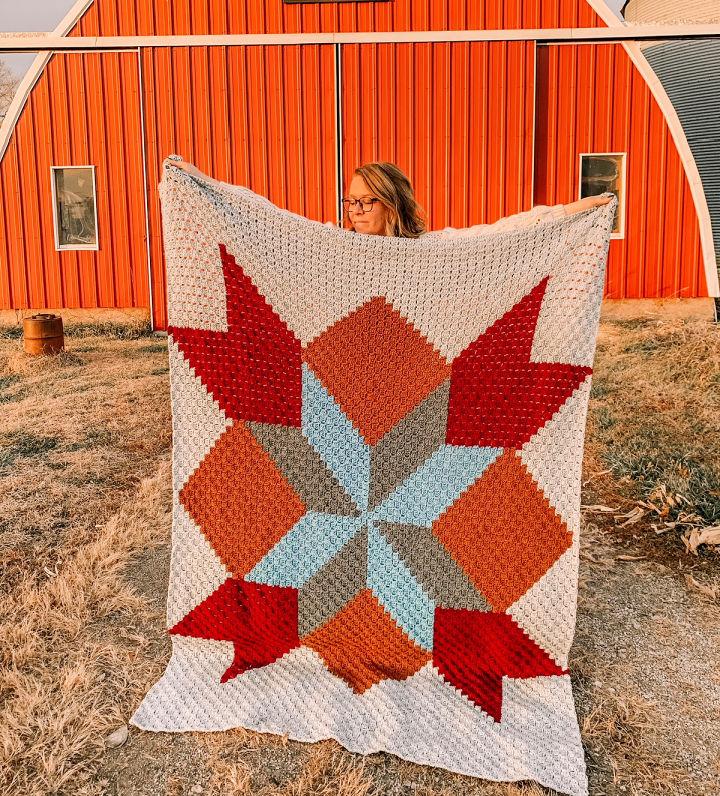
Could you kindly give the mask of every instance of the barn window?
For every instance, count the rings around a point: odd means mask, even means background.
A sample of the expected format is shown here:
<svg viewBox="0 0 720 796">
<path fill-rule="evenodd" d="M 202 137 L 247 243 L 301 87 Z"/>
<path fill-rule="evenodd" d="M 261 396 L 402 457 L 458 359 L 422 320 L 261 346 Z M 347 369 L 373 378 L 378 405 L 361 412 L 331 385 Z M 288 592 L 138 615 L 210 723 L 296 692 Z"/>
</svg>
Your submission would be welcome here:
<svg viewBox="0 0 720 796">
<path fill-rule="evenodd" d="M 94 166 L 52 166 L 51 175 L 56 250 L 72 249 L 98 249 L 97 232 L 97 210 Z"/>
<path fill-rule="evenodd" d="M 579 198 L 600 194 L 607 191 L 614 193 L 619 198 L 615 214 L 612 237 L 624 238 L 625 180 L 625 171 L 626 153 L 580 153 L 580 175 Z"/>
</svg>

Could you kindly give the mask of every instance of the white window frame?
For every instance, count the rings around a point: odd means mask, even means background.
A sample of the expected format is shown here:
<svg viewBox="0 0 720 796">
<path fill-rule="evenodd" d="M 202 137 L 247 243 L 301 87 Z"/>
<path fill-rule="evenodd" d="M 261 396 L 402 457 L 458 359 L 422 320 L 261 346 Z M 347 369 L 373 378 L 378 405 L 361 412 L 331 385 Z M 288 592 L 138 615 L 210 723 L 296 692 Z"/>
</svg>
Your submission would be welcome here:
<svg viewBox="0 0 720 796">
<path fill-rule="evenodd" d="M 577 200 L 581 199 L 582 181 L 582 167 L 583 157 L 588 156 L 592 157 L 605 155 L 621 157 L 621 189 L 618 198 L 619 205 L 618 209 L 619 227 L 619 231 L 611 233 L 611 239 L 625 239 L 625 208 L 626 190 L 627 152 L 602 152 L 592 151 L 578 153 L 579 158 L 578 165 L 578 173 Z"/>
<path fill-rule="evenodd" d="M 95 251 L 99 250 L 99 239 L 98 216 L 97 196 L 95 170 L 96 168 L 94 164 L 79 165 L 74 164 L 72 165 L 50 165 L 50 171 L 52 198 L 52 212 L 56 251 L 79 250 L 91 250 Z M 59 227 L 57 215 L 57 204 L 55 171 L 61 169 L 90 169 L 92 176 L 92 187 L 94 203 L 94 209 L 96 240 L 95 244 L 69 244 L 61 245 L 59 241 Z"/>
</svg>

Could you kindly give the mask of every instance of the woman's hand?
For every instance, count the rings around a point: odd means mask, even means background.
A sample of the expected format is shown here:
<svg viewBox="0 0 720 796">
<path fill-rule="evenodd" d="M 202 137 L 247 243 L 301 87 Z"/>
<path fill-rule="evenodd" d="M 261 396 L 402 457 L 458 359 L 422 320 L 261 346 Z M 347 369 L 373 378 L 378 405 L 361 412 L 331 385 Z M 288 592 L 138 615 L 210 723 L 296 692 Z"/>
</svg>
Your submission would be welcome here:
<svg viewBox="0 0 720 796">
<path fill-rule="evenodd" d="M 612 200 L 612 195 L 603 194 L 585 197 L 577 201 L 564 205 L 566 215 L 569 215 L 606 204 Z"/>
<path fill-rule="evenodd" d="M 208 179 L 207 175 L 202 172 L 194 165 L 184 160 L 173 160 L 168 161 L 174 166 L 181 169 L 194 176 L 198 177 L 202 179 Z"/>
<path fill-rule="evenodd" d="M 169 162 L 173 165 L 183 170 L 187 173 L 200 179 L 208 184 L 221 186 L 224 184 L 220 181 L 216 180 L 198 169 L 195 165 L 183 160 L 169 159 Z"/>
</svg>

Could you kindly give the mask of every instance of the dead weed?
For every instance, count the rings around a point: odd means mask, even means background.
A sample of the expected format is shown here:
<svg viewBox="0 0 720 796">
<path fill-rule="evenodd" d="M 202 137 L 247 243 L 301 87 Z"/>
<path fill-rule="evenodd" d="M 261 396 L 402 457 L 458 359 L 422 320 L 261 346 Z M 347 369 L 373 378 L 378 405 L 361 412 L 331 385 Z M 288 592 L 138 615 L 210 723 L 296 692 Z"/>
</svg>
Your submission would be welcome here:
<svg viewBox="0 0 720 796">
<path fill-rule="evenodd" d="M 162 609 L 167 580 L 153 576 L 162 568 L 170 527 L 170 415 L 166 345 L 148 338 L 148 330 L 91 327 L 68 330 L 67 351 L 56 357 L 26 358 L 16 337 L 6 336 L 0 347 L 0 401 L 4 414 L 0 460 L 0 560 L 4 593 L 11 595 L 0 607 L 0 698 L 4 719 L 0 734 L 0 793 L 29 796 L 52 793 L 88 796 L 178 796 L 190 793 L 274 796 L 387 796 L 412 793 L 421 796 L 539 796 L 550 792 L 532 783 L 495 783 L 413 764 L 388 754 L 354 755 L 332 741 L 308 744 L 243 730 L 214 734 L 161 734 L 133 732 L 121 747 L 107 750 L 103 738 L 121 726 L 163 668 L 169 652 Z M 713 529 L 720 523 L 720 436 L 717 432 L 720 328 L 707 323 L 666 321 L 627 325 L 608 322 L 601 328 L 594 376 L 584 468 L 587 509 L 600 507 L 592 519 L 609 520 L 616 533 L 641 530 L 657 545 L 672 537 L 674 554 L 708 556 L 718 547 Z M 582 735 L 603 793 L 685 793 L 676 766 L 653 752 L 653 739 L 665 731 L 653 706 L 628 687 L 617 693 L 591 689 L 592 676 L 580 674 L 576 685 L 583 704 Z"/>
</svg>

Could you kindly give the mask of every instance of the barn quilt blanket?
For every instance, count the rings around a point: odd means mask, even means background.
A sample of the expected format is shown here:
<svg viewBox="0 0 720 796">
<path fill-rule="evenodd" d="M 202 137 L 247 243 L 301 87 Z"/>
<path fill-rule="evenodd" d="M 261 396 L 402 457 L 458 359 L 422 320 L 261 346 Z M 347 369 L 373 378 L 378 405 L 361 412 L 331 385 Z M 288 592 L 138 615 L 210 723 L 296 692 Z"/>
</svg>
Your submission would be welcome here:
<svg viewBox="0 0 720 796">
<path fill-rule="evenodd" d="M 172 155 L 164 164 L 160 189 L 167 278 L 168 337 L 173 428 L 173 521 L 167 623 L 172 642 L 172 659 L 130 719 L 133 725 L 148 731 L 206 731 L 242 727 L 308 742 L 331 738 L 357 754 L 386 751 L 410 761 L 497 781 L 533 780 L 572 796 L 587 794 L 587 777 L 568 665 L 576 614 L 581 472 L 586 416 L 610 235 L 617 202 L 522 228 L 449 237 L 437 231 L 412 239 L 359 234 L 284 210 L 246 187 L 203 180 L 173 166 Z"/>
</svg>

